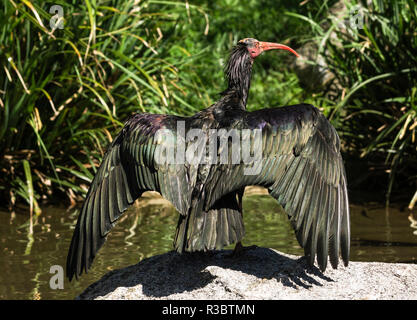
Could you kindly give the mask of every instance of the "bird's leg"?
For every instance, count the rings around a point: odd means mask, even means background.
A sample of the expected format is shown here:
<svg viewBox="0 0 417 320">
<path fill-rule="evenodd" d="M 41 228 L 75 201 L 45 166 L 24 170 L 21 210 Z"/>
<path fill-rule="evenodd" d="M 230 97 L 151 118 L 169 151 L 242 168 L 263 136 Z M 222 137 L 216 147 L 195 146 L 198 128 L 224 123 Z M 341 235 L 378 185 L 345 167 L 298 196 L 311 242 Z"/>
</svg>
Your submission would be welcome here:
<svg viewBox="0 0 417 320">
<path fill-rule="evenodd" d="M 244 250 L 243 250 L 244 248 L 241 242 L 239 242 L 241 241 L 237 242 L 233 251 L 232 256 L 232 257 L 236 257 L 241 255 L 242 254 Z"/>
</svg>

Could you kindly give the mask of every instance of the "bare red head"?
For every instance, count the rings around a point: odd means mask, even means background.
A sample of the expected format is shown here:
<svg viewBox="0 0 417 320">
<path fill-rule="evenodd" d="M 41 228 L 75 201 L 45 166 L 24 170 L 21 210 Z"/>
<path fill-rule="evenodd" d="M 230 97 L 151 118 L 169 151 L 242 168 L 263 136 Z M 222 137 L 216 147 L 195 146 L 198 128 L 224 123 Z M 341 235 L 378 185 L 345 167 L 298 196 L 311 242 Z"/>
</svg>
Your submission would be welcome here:
<svg viewBox="0 0 417 320">
<path fill-rule="evenodd" d="M 300 57 L 295 50 L 285 45 L 269 42 L 262 42 L 252 38 L 246 38 L 239 41 L 237 44 L 232 50 L 225 68 L 225 75 L 228 81 L 228 89 L 222 93 L 225 94 L 236 94 L 240 96 L 241 106 L 244 109 L 246 105 L 250 85 L 252 66 L 255 58 L 265 51 L 277 49 L 285 50 L 289 51 L 298 57 Z"/>
<path fill-rule="evenodd" d="M 255 58 L 265 51 L 277 49 L 285 50 L 289 51 L 298 57 L 299 57 L 298 53 L 296 51 L 289 47 L 285 45 L 276 43 L 259 41 L 255 39 L 251 38 L 246 38 L 239 41 L 238 44 L 246 46 L 247 49 L 249 53 L 252 58 Z"/>
</svg>

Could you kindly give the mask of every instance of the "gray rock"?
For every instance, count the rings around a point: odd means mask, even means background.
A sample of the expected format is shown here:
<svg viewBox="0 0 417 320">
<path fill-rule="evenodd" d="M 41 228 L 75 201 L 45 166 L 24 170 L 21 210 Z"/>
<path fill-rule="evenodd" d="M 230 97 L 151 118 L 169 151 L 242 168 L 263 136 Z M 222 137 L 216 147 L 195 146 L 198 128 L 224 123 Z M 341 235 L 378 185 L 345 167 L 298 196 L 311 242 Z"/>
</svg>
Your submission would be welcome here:
<svg viewBox="0 0 417 320">
<path fill-rule="evenodd" d="M 417 299 L 417 265 L 409 264 L 366 262 L 350 262 L 348 267 L 340 266 L 335 270 L 330 267 L 323 274 L 317 267 L 308 267 L 304 258 L 282 253 L 272 249 L 255 247 L 246 250 L 238 257 L 230 257 L 231 251 L 225 250 L 206 253 L 186 253 L 181 255 L 173 251 L 145 259 L 135 265 L 111 272 L 85 290 L 77 299 L 226 299 L 375 299 Z"/>
</svg>

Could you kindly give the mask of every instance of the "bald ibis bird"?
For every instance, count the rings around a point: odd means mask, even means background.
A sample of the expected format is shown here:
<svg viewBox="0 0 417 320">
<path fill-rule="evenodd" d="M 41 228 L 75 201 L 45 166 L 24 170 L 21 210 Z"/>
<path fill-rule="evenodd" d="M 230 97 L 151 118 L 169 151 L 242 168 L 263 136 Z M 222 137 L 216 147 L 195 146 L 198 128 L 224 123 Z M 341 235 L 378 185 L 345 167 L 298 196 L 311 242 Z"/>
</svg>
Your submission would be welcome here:
<svg viewBox="0 0 417 320">
<path fill-rule="evenodd" d="M 174 241 L 174 248 L 179 252 L 205 251 L 219 248 L 234 243 L 240 244 L 244 234 L 242 199 L 244 188 L 249 185 L 259 185 L 267 188 L 270 194 L 281 204 L 289 218 L 297 239 L 303 248 L 308 262 L 312 265 L 316 260 L 322 272 L 326 269 L 328 257 L 333 268 L 337 268 L 340 255 L 346 267 L 349 261 L 350 241 L 350 224 L 346 177 L 337 132 L 325 117 L 312 105 L 303 104 L 259 110 L 251 112 L 246 111 L 253 61 L 264 51 L 276 49 L 288 50 L 298 56 L 294 50 L 284 45 L 247 38 L 238 42 L 231 53 L 225 69 L 228 86 L 216 103 L 190 117 L 142 113 L 131 116 L 109 147 L 91 184 L 80 212 L 67 257 L 67 276 L 70 280 L 88 271 L 96 254 L 104 242 L 108 233 L 126 209 L 146 190 L 157 191 L 174 205 L 180 214 Z M 184 151 L 197 140 L 187 137 L 194 130 L 205 139 L 199 139 L 203 146 L 214 145 L 215 151 L 207 158 L 207 152 L 199 153 L 200 162 L 180 161 L 185 156 L 175 157 L 173 162 L 161 161 L 160 153 L 163 138 L 170 137 L 174 152 Z M 233 149 L 235 144 L 231 136 L 232 132 L 242 133 L 241 148 Z M 239 156 L 245 151 L 251 155 L 255 153 L 261 156 L 251 161 Z M 214 139 L 208 139 L 213 133 L 217 134 Z M 164 149 L 166 160 L 169 151 Z M 220 141 L 227 141 L 218 148 Z M 228 146 L 233 148 L 224 153 Z"/>
</svg>

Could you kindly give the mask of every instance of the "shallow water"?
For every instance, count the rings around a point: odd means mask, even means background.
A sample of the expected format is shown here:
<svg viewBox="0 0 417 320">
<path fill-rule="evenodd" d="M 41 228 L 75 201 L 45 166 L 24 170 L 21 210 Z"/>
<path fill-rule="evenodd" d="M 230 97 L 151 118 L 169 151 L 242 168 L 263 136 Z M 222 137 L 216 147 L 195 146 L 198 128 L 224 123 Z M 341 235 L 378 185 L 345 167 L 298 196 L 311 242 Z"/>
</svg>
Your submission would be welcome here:
<svg viewBox="0 0 417 320">
<path fill-rule="evenodd" d="M 136 263 L 142 259 L 171 250 L 178 214 L 170 204 L 160 199 L 148 199 L 139 202 L 139 206 L 133 207 L 123 216 L 117 226 L 110 233 L 108 239 L 98 254 L 89 273 L 81 277 L 80 281 L 64 282 L 64 289 L 51 289 L 50 280 L 53 275 L 50 271 L 50 266 L 57 265 L 65 267 L 65 260 L 79 210 L 54 207 L 45 207 L 33 228 L 33 236 L 28 235 L 28 211 L 18 212 L 12 220 L 9 212 L 0 211 L 0 299 L 72 299 L 79 294 L 89 285 L 99 279 L 110 270 L 122 268 Z M 351 205 L 351 222 L 352 238 L 351 261 L 372 261 L 417 263 L 417 220 L 417 215 L 410 217 L 408 212 L 402 212 L 394 207 L 387 209 L 379 205 L 357 206 Z M 247 233 L 242 244 L 273 248 L 286 253 L 302 255 L 303 251 L 298 244 L 287 218 L 274 199 L 267 195 L 244 196 L 244 219 Z"/>
</svg>

